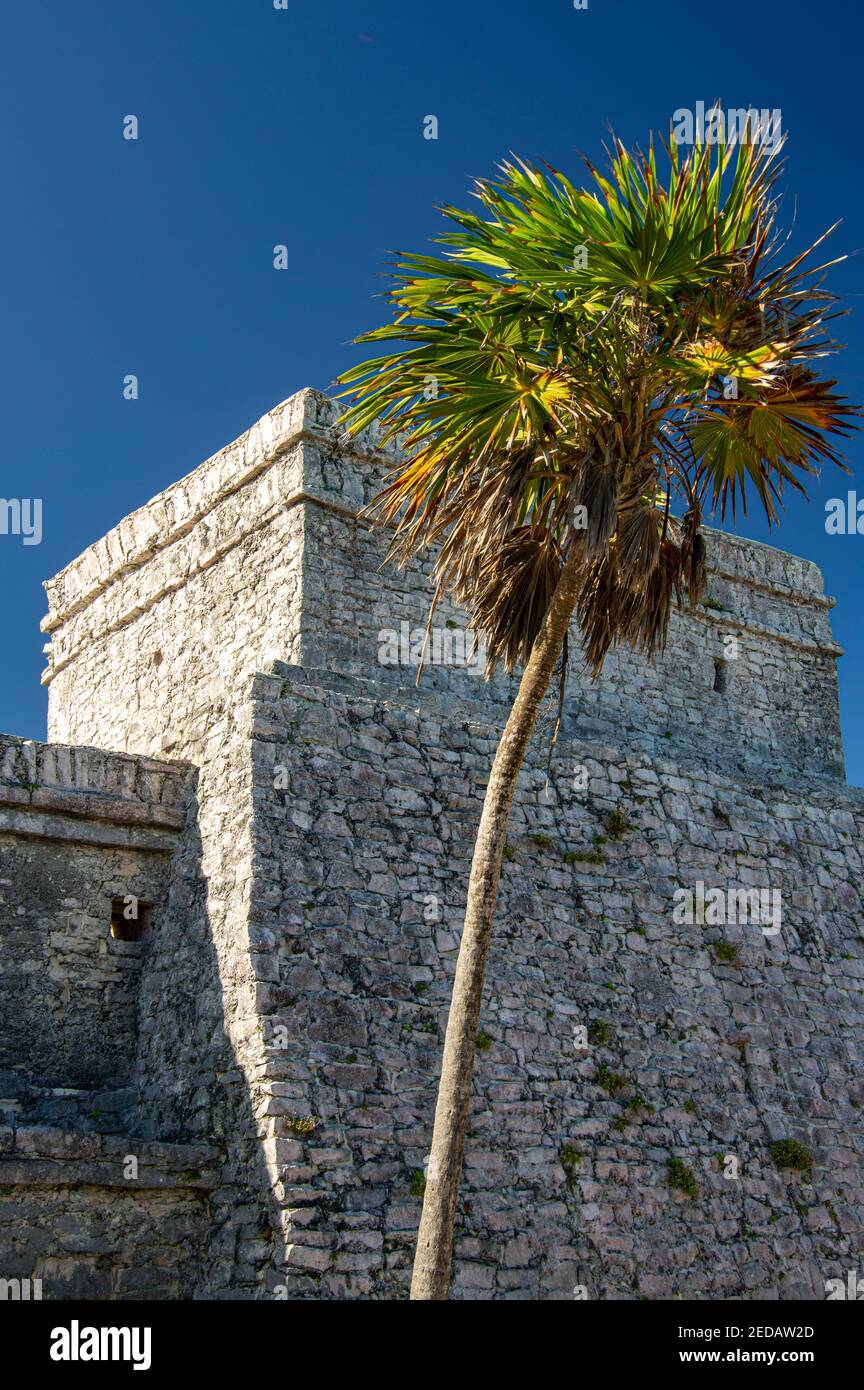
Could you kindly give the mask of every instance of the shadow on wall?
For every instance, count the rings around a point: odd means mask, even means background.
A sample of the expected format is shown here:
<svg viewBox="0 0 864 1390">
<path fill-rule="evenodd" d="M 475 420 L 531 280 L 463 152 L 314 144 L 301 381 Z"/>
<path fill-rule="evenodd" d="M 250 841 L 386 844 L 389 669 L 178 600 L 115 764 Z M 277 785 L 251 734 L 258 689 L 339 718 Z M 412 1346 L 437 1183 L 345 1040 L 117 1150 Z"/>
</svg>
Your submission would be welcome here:
<svg viewBox="0 0 864 1390">
<path fill-rule="evenodd" d="M 142 978 L 139 1011 L 139 1047 L 134 1076 L 137 1095 L 136 1133 L 170 1143 L 215 1145 L 219 1155 L 219 1182 L 209 1194 L 206 1221 L 193 1278 L 182 1296 L 209 1299 L 250 1299 L 272 1296 L 284 1263 L 284 1240 L 254 1114 L 247 1073 L 232 1044 L 226 1007 L 237 1009 L 238 981 L 248 968 L 248 950 L 229 925 L 218 890 L 203 876 L 197 787 L 189 806 L 182 846 L 174 859 L 166 904 L 156 923 Z"/>
<path fill-rule="evenodd" d="M 252 1298 L 266 1295 L 284 1264 L 282 1240 L 246 1080 L 227 1036 L 223 989 L 233 998 L 211 930 L 198 820 L 197 773 L 180 769 L 190 798 L 173 831 L 107 821 L 141 808 L 131 796 L 117 812 L 104 797 L 89 820 L 82 813 L 95 805 L 92 789 L 50 788 L 15 777 L 21 741 L 4 739 L 0 787 L 0 1298 L 117 1299 Z M 128 771 L 135 761 L 93 751 L 91 761 Z M 36 755 L 49 763 L 61 750 L 41 747 Z"/>
</svg>

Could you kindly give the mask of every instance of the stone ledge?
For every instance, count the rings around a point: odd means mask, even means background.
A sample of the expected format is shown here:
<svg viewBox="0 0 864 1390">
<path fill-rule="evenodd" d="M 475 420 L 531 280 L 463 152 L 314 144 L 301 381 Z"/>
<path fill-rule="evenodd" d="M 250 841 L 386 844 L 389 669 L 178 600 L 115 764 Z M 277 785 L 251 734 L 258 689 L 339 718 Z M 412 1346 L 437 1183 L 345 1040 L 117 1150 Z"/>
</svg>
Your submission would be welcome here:
<svg viewBox="0 0 864 1390">
<path fill-rule="evenodd" d="M 818 640 L 814 634 L 812 641 L 805 641 L 797 637 L 738 616 L 733 613 L 719 613 L 703 608 L 685 610 L 688 618 L 708 625 L 746 633 L 766 643 L 777 643 L 798 651 L 828 656 L 834 659 L 844 656 L 844 649 L 834 641 Z M 776 595 L 780 591 L 762 586 L 719 571 L 708 572 L 736 583 L 743 583 L 756 590 Z M 833 606 L 834 600 L 818 599 L 807 599 L 808 603 L 828 609 Z"/>
<path fill-rule="evenodd" d="M 216 1188 L 220 1181 L 220 1151 L 211 1145 L 163 1143 L 113 1135 L 87 1134 L 44 1127 L 0 1129 L 0 1186 L 94 1186 L 141 1190 L 189 1188 L 208 1191 Z M 132 1180 L 123 1177 L 123 1164 L 128 1155 L 138 1160 L 138 1176 Z"/>
<path fill-rule="evenodd" d="M 123 822 L 117 816 L 106 819 L 81 815 L 71 816 L 46 813 L 35 808 L 10 806 L 6 804 L 4 794 L 0 790 L 0 833 L 18 837 L 96 846 L 102 848 L 124 848 L 159 853 L 171 853 L 176 847 L 178 830 Z"/>
<path fill-rule="evenodd" d="M 126 797 L 179 804 L 185 799 L 190 775 L 194 770 L 188 762 L 156 759 L 149 756 L 80 745 L 45 743 L 0 733 L 0 782 L 10 782 L 22 785 L 30 783 L 68 789 L 84 789 L 100 793 L 117 792 Z M 35 769 L 36 776 L 21 776 Z"/>
<path fill-rule="evenodd" d="M 141 847 L 168 848 L 185 825 L 195 772 L 190 764 L 58 744 L 44 744 L 0 734 L 0 826 L 17 833 L 106 844 L 112 826 L 124 829 L 118 843 L 133 843 L 136 835 Z"/>
<path fill-rule="evenodd" d="M 83 791 L 78 792 L 52 788 L 38 787 L 29 792 L 26 788 L 0 784 L 0 806 L 11 806 L 23 811 L 60 813 L 65 816 L 113 822 L 141 827 L 150 826 L 179 830 L 186 824 L 184 811 L 156 803 L 138 802 L 119 798 L 103 797 Z"/>
<path fill-rule="evenodd" d="M 0 1188 L 8 1186 L 23 1187 L 113 1187 L 133 1191 L 175 1189 L 193 1189 L 211 1191 L 219 1186 L 220 1178 L 217 1171 L 191 1170 L 178 1174 L 163 1171 L 153 1166 L 140 1166 L 137 1179 L 125 1179 L 122 1175 L 122 1165 L 103 1162 L 84 1162 L 65 1160 L 60 1163 L 33 1159 L 10 1160 L 0 1159 Z"/>
</svg>

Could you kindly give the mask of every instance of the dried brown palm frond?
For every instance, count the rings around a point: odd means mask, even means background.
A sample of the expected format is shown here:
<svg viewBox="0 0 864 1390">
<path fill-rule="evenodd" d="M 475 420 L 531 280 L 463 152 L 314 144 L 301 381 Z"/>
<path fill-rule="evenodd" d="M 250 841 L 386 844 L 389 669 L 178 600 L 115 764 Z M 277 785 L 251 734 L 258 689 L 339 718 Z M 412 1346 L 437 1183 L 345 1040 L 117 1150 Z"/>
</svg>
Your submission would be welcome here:
<svg viewBox="0 0 864 1390">
<path fill-rule="evenodd" d="M 679 526 L 681 538 L 679 543 L 681 580 L 688 597 L 690 606 L 694 607 L 702 601 L 707 581 L 707 553 L 704 537 L 701 532 L 701 515 L 698 504 L 693 504 L 685 514 Z"/>
<path fill-rule="evenodd" d="M 456 585 L 455 598 L 470 608 L 473 629 L 485 632 L 487 644 L 487 676 L 491 675 L 500 661 L 508 672 L 527 661 L 560 575 L 560 550 L 550 531 L 540 524 L 521 528 L 508 534 L 497 552 L 484 558 L 463 591 Z"/>
<path fill-rule="evenodd" d="M 577 603 L 577 616 L 581 631 L 586 664 L 592 677 L 598 677 L 609 651 L 615 642 L 622 641 L 642 650 L 649 657 L 665 646 L 673 602 L 682 582 L 682 556 L 679 547 L 671 539 L 658 540 L 656 561 L 637 583 L 630 572 L 620 564 L 615 540 L 606 556 L 592 561 L 587 568 Z"/>
</svg>

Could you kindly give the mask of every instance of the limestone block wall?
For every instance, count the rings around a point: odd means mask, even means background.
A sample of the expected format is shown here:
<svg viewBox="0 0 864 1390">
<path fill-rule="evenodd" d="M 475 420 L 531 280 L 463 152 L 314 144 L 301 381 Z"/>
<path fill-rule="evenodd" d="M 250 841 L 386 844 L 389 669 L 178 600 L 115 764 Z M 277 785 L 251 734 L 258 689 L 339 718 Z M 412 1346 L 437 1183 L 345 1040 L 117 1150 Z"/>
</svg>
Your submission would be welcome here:
<svg viewBox="0 0 864 1390">
<path fill-rule="evenodd" d="M 269 415 L 239 440 L 124 521 L 47 585 L 49 736 L 189 760 L 198 768 L 194 812 L 195 845 L 188 847 L 200 872 L 200 885 L 189 884 L 184 901 L 186 954 L 178 961 L 162 955 L 143 988 L 139 1126 L 146 1135 L 213 1135 L 225 1148 L 224 1182 L 213 1196 L 213 1231 L 203 1283 L 215 1297 L 258 1288 L 262 1262 L 272 1263 L 272 1243 L 281 1238 L 271 1210 L 254 1089 L 264 1059 L 250 958 L 249 907 L 253 869 L 248 829 L 252 812 L 248 692 L 254 670 L 279 655 L 298 653 L 304 486 L 303 445 L 311 407 L 309 393 L 302 393 Z M 166 997 L 186 1027 L 166 1026 Z M 117 700 L 111 674 L 124 673 L 124 699 Z"/>
<path fill-rule="evenodd" d="M 29 1117 L 87 1128 L 120 1128 L 135 1100 L 133 1074 L 139 1049 L 139 1002 L 142 968 L 151 947 L 150 934 L 167 908 L 173 854 L 185 824 L 191 770 L 139 758 L 109 756 L 99 750 L 41 745 L 3 736 L 0 740 L 0 1110 L 19 1119 Z M 110 931 L 112 899 L 131 897 L 149 906 L 148 934 L 141 941 L 114 940 Z"/>
<path fill-rule="evenodd" d="M 194 778 L 161 917 L 137 988 L 139 1044 L 130 1072 L 136 1107 L 130 1130 L 146 1141 L 211 1141 L 223 1155 L 194 1288 L 207 1296 L 390 1297 L 404 1294 L 434 1102 L 435 1078 L 476 816 L 512 684 L 433 665 L 416 691 L 414 668 L 379 664 L 380 630 L 426 622 L 429 563 L 405 573 L 380 568 L 388 540 L 357 515 L 394 461 L 374 436 L 346 443 L 327 398 L 305 390 L 125 521 L 48 584 L 49 737 L 194 765 Z M 563 1298 L 582 1286 L 594 1297 L 817 1296 L 860 1240 L 860 799 L 844 788 L 830 607 L 816 566 L 762 546 L 714 535 L 707 605 L 674 619 L 667 655 L 655 662 L 617 651 L 594 686 L 573 669 L 562 733 L 548 788 L 538 743 L 517 805 L 487 994 L 458 1250 L 456 1296 Z M 780 888 L 786 908 L 782 934 L 769 940 L 753 926 L 719 936 L 671 921 L 673 887 L 704 881 Z M 797 1138 L 814 1153 L 810 1179 L 777 1169 L 768 1146 L 780 1138 Z M 667 1184 L 670 1157 L 691 1168 L 700 1193 L 690 1199 Z M 598 843 L 609 811 L 626 816 L 627 833 Z M 443 605 L 438 624 L 464 626 L 464 616 Z M 725 1178 L 717 1154 L 735 1158 L 741 1175 Z M 585 1026 L 593 1041 L 577 1050 L 574 1029 Z M 737 657 L 718 670 L 732 636 Z"/>
<path fill-rule="evenodd" d="M 129 517 L 46 585 L 50 611 L 42 626 L 50 635 L 44 681 L 49 687 L 49 737 L 94 742 L 100 746 L 158 754 L 182 748 L 200 764 L 230 718 L 236 690 L 245 689 L 253 672 L 277 657 L 294 659 L 298 642 L 304 493 L 304 442 L 312 393 L 300 393 L 266 416 L 245 435 Z M 122 680 L 123 699 L 117 699 L 117 681 Z"/>
<path fill-rule="evenodd" d="M 222 760 L 224 802 L 212 798 L 206 816 L 199 818 L 198 773 L 187 765 L 81 747 L 42 745 L 6 737 L 0 738 L 0 1279 L 41 1278 L 44 1298 L 248 1297 L 260 1289 L 262 1261 L 270 1268 L 280 1223 L 270 1201 L 246 1075 L 229 1041 L 232 1034 L 258 1039 L 253 997 L 244 995 L 243 981 L 251 978 L 242 906 L 249 888 L 240 841 L 248 807 L 248 756 Z M 132 895 L 150 907 L 147 931 L 140 941 L 114 940 L 109 931 L 112 899 Z M 201 822 L 231 845 L 224 869 L 203 858 Z M 131 1155 L 139 1168 L 131 1177 L 125 1163 Z M 235 919 L 244 929 L 228 942 Z"/>
<path fill-rule="evenodd" d="M 824 597 L 822 576 L 816 565 L 776 549 L 708 530 L 710 581 L 705 601 L 696 612 L 674 612 L 666 653 L 652 662 L 626 647 L 611 652 L 600 680 L 591 682 L 580 667 L 578 636 L 574 633 L 572 666 L 566 705 L 568 719 L 582 736 L 643 748 L 653 754 L 687 756 L 722 769 L 763 767 L 784 778 L 844 777 L 835 661 L 841 652 L 829 628 L 832 600 Z M 389 534 L 357 523 L 333 502 L 341 492 L 351 510 L 355 496 L 370 502 L 392 460 L 363 440 L 348 445 L 339 439 L 335 404 L 319 398 L 318 425 L 304 446 L 309 495 L 328 499 L 328 506 L 307 505 L 304 532 L 300 664 L 410 689 L 417 671 L 380 665 L 381 631 L 424 628 L 429 607 L 431 558 L 403 572 L 384 564 Z M 480 714 L 493 708 L 500 719 L 512 702 L 516 681 L 498 673 L 490 684 L 453 668 L 429 663 L 423 673 L 423 689 L 438 691 L 443 701 Z M 442 603 L 435 621 L 441 629 L 465 628 L 466 620 L 451 604 Z M 719 662 L 725 690 L 716 690 Z"/>
<path fill-rule="evenodd" d="M 852 791 L 808 795 L 577 740 L 561 744 L 547 784 L 544 746 L 535 746 L 517 796 L 485 993 L 456 1254 L 456 1297 L 564 1299 L 580 1285 L 591 1298 L 823 1298 L 825 1283 L 857 1260 L 862 1234 L 864 904 L 861 896 L 862 796 Z M 498 731 L 492 725 L 442 715 L 422 694 L 413 705 L 322 688 L 296 668 L 281 667 L 255 681 L 254 743 L 256 880 L 253 890 L 254 964 L 267 1049 L 277 1196 L 290 1220 L 285 1266 L 272 1272 L 299 1297 L 397 1297 L 406 1292 L 443 1035 L 474 830 Z M 675 925 L 675 889 L 707 885 L 772 887 L 782 893 L 782 930 L 770 937 L 757 924 Z M 785 1138 L 800 1141 L 813 1157 L 810 1175 L 778 1169 L 769 1146 Z M 680 1160 L 699 1189 L 692 1198 L 669 1186 L 668 1159 Z"/>
<path fill-rule="evenodd" d="M 52 738 L 204 762 L 225 726 L 235 694 L 275 659 L 410 689 L 417 671 L 380 665 L 381 631 L 423 628 L 428 613 L 430 560 L 403 573 L 383 564 L 389 537 L 358 518 L 398 456 L 381 448 L 376 433 L 346 441 L 335 402 L 306 389 L 282 404 L 236 441 L 123 522 L 47 584 L 49 733 Z M 843 778 L 836 671 L 839 648 L 833 639 L 821 574 L 814 564 L 771 548 L 718 533 L 709 533 L 711 580 L 705 602 L 696 613 L 675 613 L 666 654 L 652 663 L 626 648 L 611 653 L 600 681 L 589 682 L 574 657 L 566 714 L 582 735 L 727 768 L 762 767 L 783 778 Z M 489 684 L 450 667 L 429 665 L 423 684 L 477 714 L 494 707 L 499 718 L 512 699 L 513 682 L 502 674 Z M 444 628 L 465 628 L 465 617 L 444 603 L 436 621 Z M 114 698 L 118 673 L 123 675 L 124 699 Z M 735 660 L 726 660 L 733 639 Z"/>
<path fill-rule="evenodd" d="M 196 905 L 201 898 L 192 767 L 90 748 L 39 744 L 0 737 L 0 1271 L 6 1297 L 31 1296 L 38 1279 L 41 1298 L 190 1298 L 210 1280 L 219 1263 L 215 1250 L 227 1221 L 219 1198 L 227 1153 L 212 1137 L 225 1131 L 226 1089 L 217 1083 L 231 1072 L 222 1030 L 218 972 L 207 963 L 207 941 Z M 149 908 L 146 932 L 135 942 L 110 935 L 112 899 L 133 897 Z M 203 1132 L 207 1144 L 158 1142 Z"/>
<path fill-rule="evenodd" d="M 200 1145 L 145 1144 L 117 1136 L 76 1133 L 43 1127 L 0 1130 L 0 1278 L 7 1280 L 6 1298 L 40 1296 L 43 1300 L 82 1299 L 172 1299 L 192 1297 L 198 1287 L 209 1236 L 210 1218 L 207 1196 L 218 1184 L 217 1149 Z"/>
<path fill-rule="evenodd" d="M 342 508 L 349 520 L 364 498 L 338 459 L 321 467 L 307 446 L 321 407 L 315 392 L 301 392 L 255 425 L 248 433 L 126 520 L 47 584 L 49 736 L 116 750 L 187 759 L 197 767 L 193 835 L 183 850 L 200 868 L 200 888 L 187 877 L 183 900 L 187 926 L 178 960 L 160 952 L 141 989 L 142 1048 L 138 1064 L 139 1131 L 150 1136 L 212 1135 L 225 1145 L 225 1181 L 213 1197 L 214 1227 L 203 1284 L 216 1296 L 254 1291 L 285 1239 L 267 1180 L 268 1097 L 260 1085 L 266 1066 L 251 955 L 255 944 L 250 904 L 255 873 L 250 830 L 253 809 L 249 692 L 254 672 L 277 658 L 301 656 L 303 549 L 308 496 L 314 489 L 318 504 Z M 165 1001 L 172 1001 L 183 1027 L 166 1020 Z"/>
</svg>

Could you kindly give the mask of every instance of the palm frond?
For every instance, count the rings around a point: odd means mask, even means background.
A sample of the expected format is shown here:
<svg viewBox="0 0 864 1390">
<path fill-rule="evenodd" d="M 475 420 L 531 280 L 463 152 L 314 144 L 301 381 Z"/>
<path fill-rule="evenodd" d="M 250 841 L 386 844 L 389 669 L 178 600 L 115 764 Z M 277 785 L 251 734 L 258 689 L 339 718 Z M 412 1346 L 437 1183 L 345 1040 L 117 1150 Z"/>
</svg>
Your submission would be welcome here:
<svg viewBox="0 0 864 1390">
<path fill-rule="evenodd" d="M 698 602 L 706 583 L 702 509 L 724 516 L 755 494 L 771 524 L 777 521 L 785 486 L 801 490 L 823 464 L 842 464 L 838 447 L 860 413 L 815 372 L 817 363 L 838 347 L 825 330 L 839 309 L 822 284 L 832 261 L 808 268 L 820 242 L 784 261 L 780 252 L 775 189 L 781 166 L 777 150 L 748 141 L 697 145 L 684 153 L 670 139 L 666 182 L 661 181 L 653 142 L 647 158 L 614 141 L 607 175 L 588 164 L 589 181 L 578 187 L 561 172 L 512 159 L 475 187 L 477 209 L 442 208 L 450 228 L 438 240 L 439 254 L 400 253 L 393 264 L 392 321 L 358 339 L 382 351 L 342 374 L 348 430 L 357 432 L 378 421 L 387 439 L 400 439 L 401 461 L 370 513 L 394 529 L 390 557 L 404 564 L 426 546 L 436 546 L 435 595 L 450 591 L 486 635 L 490 669 L 526 660 L 570 547 L 578 546 L 583 575 L 578 612 L 588 664 L 596 674 L 614 641 L 628 641 L 652 654 L 665 642 L 673 600 Z M 684 506 L 680 521 L 670 507 L 673 498 Z"/>
</svg>

